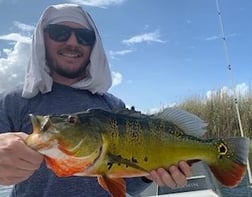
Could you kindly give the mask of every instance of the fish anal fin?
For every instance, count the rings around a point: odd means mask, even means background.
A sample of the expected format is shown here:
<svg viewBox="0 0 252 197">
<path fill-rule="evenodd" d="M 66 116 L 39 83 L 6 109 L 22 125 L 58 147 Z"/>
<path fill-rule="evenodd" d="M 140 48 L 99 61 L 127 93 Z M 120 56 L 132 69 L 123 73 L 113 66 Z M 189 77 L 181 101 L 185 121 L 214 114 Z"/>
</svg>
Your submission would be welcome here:
<svg viewBox="0 0 252 197">
<path fill-rule="evenodd" d="M 216 179 L 224 185 L 228 187 L 234 187 L 238 185 L 242 179 L 245 173 L 246 169 L 246 165 L 242 164 L 234 163 L 229 166 L 224 167 L 226 168 L 222 168 L 215 166 L 209 166 Z"/>
<path fill-rule="evenodd" d="M 112 197 L 125 197 L 126 195 L 126 189 L 125 182 L 123 178 L 110 178 L 106 176 L 99 176 L 97 177 L 99 185 L 102 187 L 111 194 Z"/>
</svg>

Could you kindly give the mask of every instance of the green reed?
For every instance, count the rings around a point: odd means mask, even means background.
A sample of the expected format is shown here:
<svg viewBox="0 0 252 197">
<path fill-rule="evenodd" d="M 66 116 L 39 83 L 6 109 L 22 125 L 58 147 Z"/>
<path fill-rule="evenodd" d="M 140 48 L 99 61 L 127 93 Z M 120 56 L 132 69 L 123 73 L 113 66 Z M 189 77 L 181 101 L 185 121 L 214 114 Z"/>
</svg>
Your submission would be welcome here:
<svg viewBox="0 0 252 197">
<path fill-rule="evenodd" d="M 252 93 L 245 96 L 240 96 L 236 97 L 221 93 L 221 92 L 217 93 L 213 95 L 210 99 L 205 97 L 192 97 L 177 106 L 179 107 L 193 113 L 197 115 L 208 123 L 208 130 L 206 134 L 207 137 L 218 137 L 237 136 L 241 135 L 238 118 L 237 109 L 238 108 L 240 116 L 242 128 L 245 136 L 252 138 Z"/>
</svg>

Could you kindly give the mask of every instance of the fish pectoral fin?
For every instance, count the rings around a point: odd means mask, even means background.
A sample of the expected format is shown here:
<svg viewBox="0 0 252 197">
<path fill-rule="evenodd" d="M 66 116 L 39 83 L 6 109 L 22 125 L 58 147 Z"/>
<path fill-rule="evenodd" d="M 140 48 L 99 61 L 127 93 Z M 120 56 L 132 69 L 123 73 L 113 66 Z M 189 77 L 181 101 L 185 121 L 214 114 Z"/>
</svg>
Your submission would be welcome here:
<svg viewBox="0 0 252 197">
<path fill-rule="evenodd" d="M 106 176 L 99 176 L 98 178 L 97 176 L 98 182 L 100 185 L 102 187 L 112 195 L 112 197 L 125 197 L 126 195 L 126 189 L 125 182 L 123 178 L 110 178 Z"/>
<path fill-rule="evenodd" d="M 72 172 L 66 171 L 66 169 L 62 169 L 60 162 L 58 160 L 48 157 L 45 158 L 46 162 L 46 166 L 50 169 L 59 177 L 64 177 L 69 176 L 73 174 Z"/>
<path fill-rule="evenodd" d="M 50 169 L 59 177 L 64 177 L 71 176 L 78 172 L 83 171 L 83 170 L 87 164 L 83 162 L 84 163 L 73 163 L 76 161 L 72 160 L 63 160 L 55 159 L 45 156 L 46 166 Z M 76 165 L 71 165 L 74 164 Z"/>
</svg>

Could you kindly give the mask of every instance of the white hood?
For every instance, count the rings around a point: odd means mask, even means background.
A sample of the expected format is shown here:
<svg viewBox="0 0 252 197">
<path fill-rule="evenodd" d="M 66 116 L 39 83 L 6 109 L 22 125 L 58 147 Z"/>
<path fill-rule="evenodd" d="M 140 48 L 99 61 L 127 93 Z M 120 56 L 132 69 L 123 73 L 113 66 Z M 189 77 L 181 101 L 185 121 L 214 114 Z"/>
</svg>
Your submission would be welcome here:
<svg viewBox="0 0 252 197">
<path fill-rule="evenodd" d="M 50 6 L 45 10 L 39 20 L 34 32 L 32 43 L 31 57 L 28 64 L 27 72 L 25 78 L 24 86 L 22 96 L 26 98 L 31 98 L 35 96 L 40 92 L 43 94 L 51 91 L 52 87 L 53 80 L 50 75 L 50 69 L 46 64 L 45 47 L 44 42 L 43 29 L 49 24 L 53 24 L 61 22 L 68 21 L 75 22 L 87 27 L 95 31 L 96 41 L 93 47 L 90 57 L 90 62 L 87 68 L 89 73 L 88 77 L 72 85 L 72 87 L 79 89 L 85 89 L 90 91 L 93 93 L 103 94 L 111 87 L 112 79 L 104 49 L 102 45 L 101 39 L 97 29 L 92 19 L 88 13 L 82 10 L 80 6 L 73 4 L 60 4 Z"/>
</svg>

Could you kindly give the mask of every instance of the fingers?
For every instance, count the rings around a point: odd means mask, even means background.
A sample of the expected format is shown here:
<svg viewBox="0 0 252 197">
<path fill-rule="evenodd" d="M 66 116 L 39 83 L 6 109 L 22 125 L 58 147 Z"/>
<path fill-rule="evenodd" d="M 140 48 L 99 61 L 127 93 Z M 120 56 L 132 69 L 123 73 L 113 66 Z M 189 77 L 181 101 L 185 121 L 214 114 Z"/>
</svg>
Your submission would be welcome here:
<svg viewBox="0 0 252 197">
<path fill-rule="evenodd" d="M 2 164 L 8 165 L 12 165 L 17 163 L 19 164 L 17 168 L 25 170 L 34 170 L 38 168 L 41 163 L 43 159 L 43 157 L 41 154 L 27 146 L 24 141 L 27 138 L 28 134 L 21 132 L 15 132 L 17 133 L 12 133 L 8 135 L 8 138 L 6 137 L 6 141 L 2 148 L 5 158 L 6 159 L 2 160 Z"/>
<path fill-rule="evenodd" d="M 178 165 L 179 168 L 183 173 L 186 177 L 191 177 L 192 175 L 192 169 L 190 165 L 186 162 L 184 161 L 180 161 Z"/>
<path fill-rule="evenodd" d="M 176 184 L 171 176 L 165 169 L 161 168 L 158 169 L 151 172 L 151 175 L 153 179 L 158 185 L 162 187 L 162 186 L 166 186 L 166 185 L 172 188 L 173 188 L 177 185 Z"/>
<path fill-rule="evenodd" d="M 172 184 L 176 186 L 184 186 L 186 183 L 187 182 L 186 177 L 183 172 L 181 172 L 179 168 L 175 166 L 171 166 L 168 171 L 173 181 L 173 183 Z"/>
<path fill-rule="evenodd" d="M 33 174 L 35 170 L 39 168 L 43 160 L 43 156 L 39 153 L 35 151 L 30 148 L 25 144 L 24 139 L 29 135 L 19 132 L 21 133 L 8 133 L 0 134 L 0 184 L 6 185 L 13 184 L 20 182 L 27 179 Z"/>
<path fill-rule="evenodd" d="M 23 170 L 13 167 L 8 166 L 10 165 L 0 165 L 0 175 L 1 173 L 0 180 L 0 184 L 3 185 L 10 185 L 18 183 L 25 180 L 32 175 L 34 171 Z"/>
<path fill-rule="evenodd" d="M 23 149 L 21 153 L 21 150 L 18 159 L 19 157 L 20 166 L 19 168 L 26 170 L 33 170 L 37 169 L 40 165 L 44 157 L 41 154 L 25 145 L 26 146 L 22 146 Z"/>
<path fill-rule="evenodd" d="M 146 177 L 156 182 L 159 186 L 167 186 L 171 188 L 176 188 L 174 187 L 180 186 L 181 187 L 185 185 L 187 181 L 186 179 L 187 177 L 192 176 L 192 172 L 191 167 L 184 161 L 182 161 L 178 163 L 178 166 L 173 165 L 168 168 L 168 170 L 166 170 L 162 168 L 160 168 L 156 170 L 151 171 L 149 176 Z"/>
</svg>

